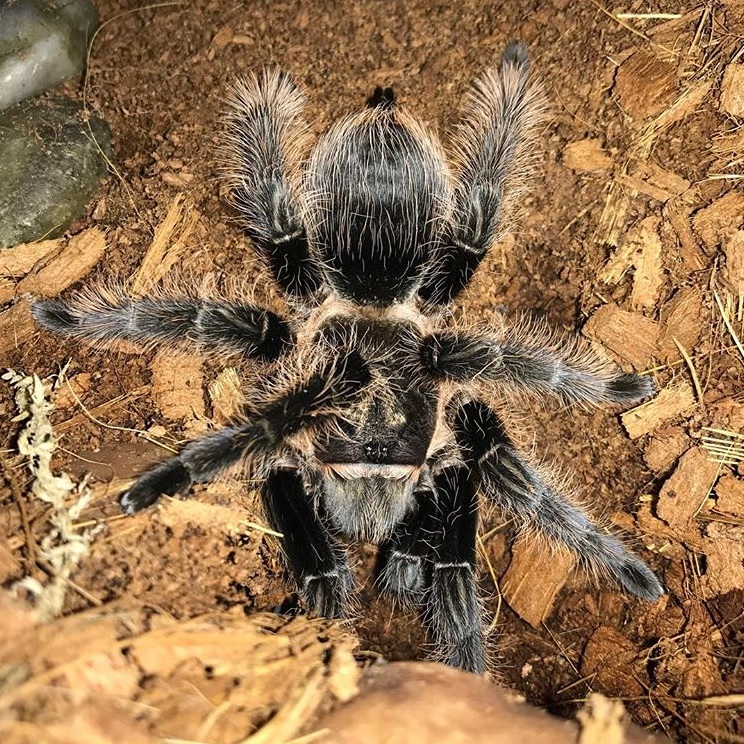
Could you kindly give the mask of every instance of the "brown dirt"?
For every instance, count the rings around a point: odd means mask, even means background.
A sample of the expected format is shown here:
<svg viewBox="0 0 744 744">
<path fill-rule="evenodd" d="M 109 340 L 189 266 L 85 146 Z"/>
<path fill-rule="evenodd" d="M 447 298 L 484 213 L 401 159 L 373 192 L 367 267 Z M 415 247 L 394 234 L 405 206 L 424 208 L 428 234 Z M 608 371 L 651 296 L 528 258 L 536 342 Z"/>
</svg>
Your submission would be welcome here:
<svg viewBox="0 0 744 744">
<path fill-rule="evenodd" d="M 639 18 L 647 3 L 627 2 L 628 17 L 613 17 L 594 3 L 562 0 L 335 2 L 184 3 L 138 10 L 140 3 L 100 0 L 103 26 L 96 39 L 85 93 L 89 106 L 113 126 L 117 168 L 70 235 L 97 227 L 106 234 L 106 252 L 86 282 L 109 276 L 134 278 L 150 244 L 188 273 L 243 277 L 252 284 L 260 269 L 227 206 L 217 174 L 218 118 L 226 86 L 236 74 L 274 64 L 293 73 L 309 92 L 308 110 L 316 131 L 362 104 L 376 84 L 394 85 L 400 101 L 442 131 L 456 120 L 458 100 L 468 84 L 513 37 L 525 40 L 554 107 L 544 136 L 545 160 L 514 238 L 495 250 L 460 304 L 466 316 L 485 320 L 497 309 L 542 315 L 558 330 L 583 327 L 627 368 L 649 369 L 667 393 L 662 405 L 620 418 L 615 411 L 563 411 L 547 406 L 521 416 L 540 456 L 568 470 L 587 501 L 625 533 L 666 583 L 669 594 L 654 606 L 644 605 L 575 571 L 544 587 L 539 561 L 520 560 L 518 615 L 493 584 L 509 567 L 512 551 L 495 521 L 483 525 L 483 586 L 494 621 L 501 677 L 535 703 L 567 715 L 593 690 L 620 697 L 636 722 L 680 741 L 711 742 L 743 741 L 744 725 L 731 695 L 744 693 L 744 568 L 741 561 L 742 530 L 741 465 L 709 466 L 702 427 L 744 432 L 743 358 L 721 316 L 741 338 L 744 277 L 739 254 L 742 243 L 741 130 L 718 90 L 744 30 L 744 6 L 735 0 L 687 6 L 676 19 Z M 209 393 L 221 370 L 216 364 L 118 352 L 98 352 L 32 330 L 25 302 L 0 314 L 0 347 L 6 351 L 4 365 L 48 376 L 67 363 L 76 396 L 60 390 L 54 420 L 61 444 L 57 464 L 78 474 L 90 471 L 101 485 L 83 517 L 106 525 L 74 575 L 65 613 L 128 597 L 180 618 L 237 606 L 252 612 L 278 606 L 289 592 L 275 541 L 239 520 L 262 521 L 250 491 L 233 483 L 198 490 L 195 502 L 174 503 L 131 519 L 119 519 L 115 495 L 119 483 L 166 453 L 131 431 L 142 430 L 172 447 L 223 418 L 231 400 Z M 19 425 L 4 427 L 5 484 L 0 483 L 0 577 L 7 587 L 26 574 L 46 581 L 45 569 L 30 559 L 47 528 L 45 506 L 26 495 L 25 473 L 12 452 Z M 427 642 L 417 620 L 376 597 L 365 572 L 373 551 L 358 545 L 361 613 L 355 625 L 362 648 L 395 660 L 425 658 Z M 0 416 L 7 422 L 15 415 L 10 389 L 0 386 Z M 270 289 L 259 289 L 269 305 L 278 303 Z M 72 82 L 67 92 L 83 97 L 82 87 Z M 523 587 L 535 586 L 531 605 Z"/>
</svg>

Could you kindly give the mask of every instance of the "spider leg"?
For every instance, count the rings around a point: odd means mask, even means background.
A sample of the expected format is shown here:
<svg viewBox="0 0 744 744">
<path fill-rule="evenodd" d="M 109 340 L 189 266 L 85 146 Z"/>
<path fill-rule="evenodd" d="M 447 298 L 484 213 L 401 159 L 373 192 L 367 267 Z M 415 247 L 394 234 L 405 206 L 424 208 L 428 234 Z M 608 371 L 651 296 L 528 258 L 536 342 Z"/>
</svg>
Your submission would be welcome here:
<svg viewBox="0 0 744 744">
<path fill-rule="evenodd" d="M 298 164 L 307 135 L 307 128 L 300 116 L 305 97 L 286 73 L 267 69 L 260 77 L 250 76 L 234 84 L 228 101 L 230 108 L 226 121 L 225 169 L 231 191 L 231 200 L 239 214 L 244 228 L 259 252 L 266 259 L 279 286 L 290 295 L 302 297 L 314 294 L 322 285 L 322 275 L 310 252 L 307 234 L 299 205 L 298 193 L 300 177 Z"/>
<path fill-rule="evenodd" d="M 465 333 L 445 331 L 428 336 L 422 342 L 420 353 L 424 368 L 435 377 L 464 381 L 480 381 L 511 385 L 515 388 L 539 394 L 559 395 L 566 403 L 633 403 L 654 393 L 655 387 L 651 377 L 624 373 L 613 363 L 603 360 L 587 345 L 577 338 L 563 339 L 548 335 L 542 327 L 525 325 L 520 329 L 501 335 L 482 333 Z"/>
<path fill-rule="evenodd" d="M 377 582 L 382 592 L 390 594 L 404 604 L 420 604 L 428 584 L 427 569 L 432 553 L 432 547 L 428 541 L 433 532 L 436 509 L 436 495 L 429 487 L 416 491 L 416 508 L 397 525 L 393 533 L 380 547 L 377 571 Z"/>
<path fill-rule="evenodd" d="M 521 522 L 533 526 L 557 544 L 572 549 L 587 569 L 610 575 L 627 591 L 650 601 L 657 600 L 664 592 L 662 585 L 645 563 L 626 549 L 622 542 L 613 536 L 602 532 L 593 524 L 584 512 L 550 487 L 530 464 L 518 453 L 497 414 L 481 402 L 474 401 L 461 406 L 455 415 L 455 426 L 462 446 L 470 451 L 478 465 L 485 494 Z"/>
<path fill-rule="evenodd" d="M 307 493 L 301 477 L 296 469 L 276 468 L 269 475 L 262 490 L 262 498 L 267 518 L 272 527 L 282 534 L 281 543 L 288 564 L 295 577 L 303 599 L 312 610 L 325 617 L 340 617 L 346 614 L 350 592 L 353 586 L 353 578 L 342 548 L 332 537 L 313 506 L 312 495 Z"/>
<path fill-rule="evenodd" d="M 38 323 L 51 331 L 104 345 L 120 341 L 131 341 L 143 346 L 178 345 L 188 341 L 204 348 L 214 348 L 265 359 L 274 359 L 294 343 L 293 334 L 287 322 L 275 313 L 247 304 L 225 301 L 210 301 L 189 297 L 134 298 L 117 289 L 86 289 L 69 300 L 50 299 L 35 302 L 31 312 Z"/>
<path fill-rule="evenodd" d="M 475 570 L 477 521 L 477 497 L 476 486 L 469 467 L 459 465 L 446 467 L 433 478 L 437 497 L 435 530 L 429 539 L 433 549 L 430 584 L 426 598 L 426 620 L 436 646 L 436 655 L 446 664 L 479 674 L 485 672 L 487 661 L 482 609 L 479 601 Z"/>
<path fill-rule="evenodd" d="M 210 482 L 225 470 L 245 460 L 257 467 L 266 462 L 286 437 L 303 429 L 319 426 L 338 419 L 344 406 L 348 406 L 369 380 L 369 370 L 358 352 L 351 352 L 343 357 L 332 360 L 310 377 L 289 387 L 285 391 L 266 401 L 246 416 L 246 420 L 187 444 L 179 454 L 144 473 L 120 498 L 120 504 L 126 513 L 132 514 L 154 504 L 162 494 L 172 495 L 185 492 L 192 484 Z"/>
<path fill-rule="evenodd" d="M 532 171 L 538 148 L 534 147 L 535 133 L 544 116 L 545 103 L 539 87 L 529 81 L 529 57 L 524 45 L 515 41 L 506 48 L 499 66 L 487 70 L 473 85 L 466 100 L 463 118 L 455 136 L 456 159 L 459 169 L 455 193 L 455 208 L 447 229 L 441 239 L 441 246 L 428 266 L 427 276 L 419 290 L 419 297 L 434 304 L 447 304 L 464 288 L 489 250 L 506 233 L 506 221 L 525 192 L 525 175 Z"/>
</svg>

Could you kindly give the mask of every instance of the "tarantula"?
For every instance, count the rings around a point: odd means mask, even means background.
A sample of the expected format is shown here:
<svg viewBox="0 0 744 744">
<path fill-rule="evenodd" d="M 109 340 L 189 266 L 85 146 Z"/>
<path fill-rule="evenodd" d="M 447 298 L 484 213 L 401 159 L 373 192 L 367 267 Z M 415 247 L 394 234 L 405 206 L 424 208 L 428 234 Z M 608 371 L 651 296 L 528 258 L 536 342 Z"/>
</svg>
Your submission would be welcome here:
<svg viewBox="0 0 744 744">
<path fill-rule="evenodd" d="M 651 379 L 623 372 L 576 339 L 562 339 L 525 321 L 510 330 L 457 328 L 443 312 L 468 282 L 491 246 L 503 236 L 506 219 L 522 193 L 522 175 L 533 159 L 535 133 L 544 108 L 540 87 L 529 81 L 527 49 L 520 43 L 510 44 L 498 64 L 472 84 L 454 141 L 454 169 L 449 165 L 435 136 L 419 121 L 397 105 L 391 89 L 378 89 L 366 109 L 337 121 L 302 161 L 307 129 L 301 118 L 304 96 L 287 74 L 271 70 L 236 83 L 227 120 L 228 173 L 233 203 L 247 233 L 291 307 L 286 318 L 246 301 L 172 293 L 135 299 L 122 292 L 86 290 L 69 300 L 37 301 L 32 312 L 39 323 L 52 331 L 105 344 L 125 339 L 149 346 L 184 342 L 243 355 L 264 379 L 241 414 L 228 427 L 188 443 L 179 454 L 145 472 L 121 498 L 122 508 L 130 515 L 154 504 L 161 495 L 184 494 L 194 484 L 210 482 L 232 466 L 242 466 L 258 479 L 267 521 L 281 534 L 282 549 L 305 604 L 324 617 L 347 614 L 354 582 L 340 536 L 379 544 L 379 588 L 420 608 L 441 661 L 479 674 L 488 660 L 476 576 L 476 536 L 479 497 L 494 503 L 516 520 L 575 552 L 587 568 L 610 576 L 627 591 L 650 601 L 660 597 L 664 589 L 646 564 L 598 527 L 519 452 L 492 402 L 511 392 L 556 396 L 567 403 L 633 403 L 655 392 Z"/>
</svg>

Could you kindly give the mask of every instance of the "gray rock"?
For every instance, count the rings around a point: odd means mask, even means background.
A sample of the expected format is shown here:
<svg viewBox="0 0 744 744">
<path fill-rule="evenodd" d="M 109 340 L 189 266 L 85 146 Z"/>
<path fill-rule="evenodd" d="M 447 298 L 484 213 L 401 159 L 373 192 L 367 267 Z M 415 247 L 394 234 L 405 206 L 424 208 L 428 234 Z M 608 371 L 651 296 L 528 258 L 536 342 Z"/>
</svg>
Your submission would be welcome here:
<svg viewBox="0 0 744 744">
<path fill-rule="evenodd" d="M 98 25 L 98 15 L 95 6 L 88 0 L 0 0 L 0 110 L 46 90 L 83 71 L 88 41 Z"/>
<path fill-rule="evenodd" d="M 99 182 L 107 173 L 106 161 L 96 144 L 110 157 L 111 153 L 111 134 L 107 124 L 92 115 L 87 125 L 84 121 L 80 104 L 65 98 L 55 98 L 51 100 L 36 99 L 19 104 L 0 114 L 0 248 L 48 237 L 55 237 L 63 233 L 72 220 L 84 214 L 86 205 Z"/>
</svg>

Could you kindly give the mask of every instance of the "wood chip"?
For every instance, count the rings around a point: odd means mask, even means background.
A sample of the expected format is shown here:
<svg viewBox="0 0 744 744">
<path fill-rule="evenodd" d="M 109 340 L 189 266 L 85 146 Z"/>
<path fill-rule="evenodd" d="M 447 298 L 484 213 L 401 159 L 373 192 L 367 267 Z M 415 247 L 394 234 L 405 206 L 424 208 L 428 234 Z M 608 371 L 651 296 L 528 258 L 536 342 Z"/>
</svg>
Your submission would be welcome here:
<svg viewBox="0 0 744 744">
<path fill-rule="evenodd" d="M 225 425 L 241 413 L 246 402 L 241 390 L 241 381 L 235 368 L 229 367 L 220 372 L 213 382 L 209 384 L 208 391 L 212 407 L 212 417 L 216 424 Z"/>
<path fill-rule="evenodd" d="M 689 181 L 653 163 L 643 160 L 633 162 L 628 173 L 621 173 L 616 176 L 617 181 L 627 187 L 663 203 L 679 196 L 688 191 L 691 185 Z"/>
<path fill-rule="evenodd" d="M 635 310 L 654 309 L 664 282 L 662 258 L 662 244 L 659 235 L 661 220 L 653 214 L 631 229 L 600 275 L 601 280 L 609 284 L 618 284 L 629 268 L 635 269 L 631 294 L 631 307 Z"/>
<path fill-rule="evenodd" d="M 35 268 L 32 272 L 16 286 L 16 294 L 30 293 L 46 297 L 56 296 L 66 288 L 86 276 L 102 257 L 106 247 L 104 232 L 97 228 L 91 228 L 74 236 L 58 250 L 48 254 Z M 8 301 L 9 297 L 0 297 L 0 302 Z"/>
<path fill-rule="evenodd" d="M 164 219 L 157 227 L 152 241 L 137 271 L 130 281 L 129 291 L 133 296 L 140 297 L 161 280 L 179 259 L 189 245 L 189 239 L 201 216 L 193 206 L 184 207 L 184 196 L 180 194 L 174 198 Z"/>
<path fill-rule="evenodd" d="M 744 295 L 744 230 L 739 230 L 723 238 L 723 250 L 726 261 L 726 266 L 722 277 L 726 286 L 734 295 L 739 296 Z"/>
<path fill-rule="evenodd" d="M 691 186 L 690 181 L 652 162 L 644 161 L 640 161 L 634 165 L 632 172 L 633 176 L 641 178 L 652 188 L 671 196 L 680 196 L 689 190 Z M 667 199 L 659 199 L 663 202 Z"/>
<path fill-rule="evenodd" d="M 726 429 L 736 432 L 744 431 L 744 404 L 732 398 L 724 398 L 714 402 L 710 410 L 711 420 L 716 422 L 715 427 L 719 429 Z"/>
<path fill-rule="evenodd" d="M 585 336 L 600 343 L 621 359 L 630 363 L 637 369 L 643 369 L 649 366 L 656 353 L 661 331 L 659 323 L 638 313 L 621 310 L 615 303 L 608 303 L 595 312 L 587 321 L 582 330 Z"/>
<path fill-rule="evenodd" d="M 163 171 L 160 175 L 161 178 L 166 185 L 178 188 L 185 188 L 193 179 L 193 174 L 183 171 L 179 172 Z"/>
<path fill-rule="evenodd" d="M 275 615 L 217 611 L 202 617 L 178 622 L 154 607 L 129 607 L 121 601 L 35 627 L 0 595 L 0 669 L 22 670 L 22 674 L 6 674 L 3 683 L 3 704 L 9 708 L 45 712 L 29 721 L 3 720 L 3 742 L 53 742 L 60 744 L 79 742 L 149 744 L 162 740 L 226 742 L 247 741 L 271 743 L 289 741 L 309 722 L 321 701 L 331 702 L 331 684 L 340 690 L 344 679 L 332 680 L 335 674 L 350 680 L 355 642 L 335 624 L 299 617 L 290 621 Z M 96 717 L 113 701 L 136 701 L 137 721 L 125 718 Z M 346 685 L 346 696 L 352 696 L 352 690 Z"/>
<path fill-rule="evenodd" d="M 720 94 L 720 106 L 721 110 L 737 118 L 744 118 L 744 64 L 735 62 L 731 62 L 727 67 L 722 78 Z"/>
<path fill-rule="evenodd" d="M 699 287 L 687 287 L 677 291 L 671 300 L 663 306 L 660 320 L 664 330 L 659 345 L 661 358 L 668 363 L 682 359 L 677 343 L 689 353 L 693 352 L 701 336 L 706 322 L 703 311 L 703 293 Z"/>
<path fill-rule="evenodd" d="M 5 353 L 17 348 L 28 338 L 35 333 L 37 327 L 30 312 L 31 308 L 30 301 L 22 300 L 0 314 L 0 352 Z"/>
<path fill-rule="evenodd" d="M 563 163 L 569 168 L 579 171 L 604 171 L 611 170 L 613 166 L 612 158 L 605 152 L 599 139 L 586 139 L 570 143 L 563 149 Z"/>
<path fill-rule="evenodd" d="M 621 415 L 622 422 L 630 438 L 634 439 L 649 433 L 694 407 L 696 403 L 692 385 L 685 381 L 664 388 L 654 399 Z"/>
<path fill-rule="evenodd" d="M 679 241 L 679 254 L 684 266 L 691 272 L 704 269 L 707 265 L 708 261 L 692 229 L 690 217 L 693 211 L 693 206 L 685 199 L 680 198 L 669 201 L 664 210 L 664 218 L 672 227 Z"/>
<path fill-rule="evenodd" d="M 648 128 L 644 133 L 640 145 L 645 148 L 664 130 L 689 116 L 697 110 L 713 87 L 714 79 L 712 78 L 700 82 L 686 89 L 669 107 L 664 109 L 653 121 L 649 123 Z"/>
<path fill-rule="evenodd" d="M 651 198 L 664 203 L 672 198 L 674 194 L 664 189 L 657 187 L 643 178 L 634 175 L 626 174 L 620 174 L 616 176 L 616 181 L 626 187 L 638 193 L 643 194 Z"/>
<path fill-rule="evenodd" d="M 226 25 L 220 28 L 212 40 L 212 45 L 217 48 L 221 48 L 226 46 L 231 43 L 234 35 L 233 29 L 230 26 Z"/>
<path fill-rule="evenodd" d="M 81 373 L 69 378 L 65 377 L 64 382 L 59 389 L 55 391 L 53 401 L 56 410 L 63 410 L 77 406 L 77 400 L 81 400 L 85 394 L 90 389 L 92 381 L 92 375 L 89 373 Z"/>
<path fill-rule="evenodd" d="M 659 236 L 659 227 L 661 220 L 655 216 L 651 216 L 642 221 L 637 230 L 633 229 L 628 236 L 628 242 L 636 244 L 632 263 L 636 270 L 633 276 L 633 288 L 630 294 L 630 306 L 635 310 L 651 309 L 655 307 L 664 282 L 664 268 L 661 261 L 661 240 Z"/>
<path fill-rule="evenodd" d="M 155 355 L 150 366 L 152 374 L 152 396 L 161 414 L 169 420 L 182 421 L 186 424 L 199 420 L 203 421 L 206 413 L 203 392 L 202 359 L 195 355 L 169 350 L 162 350 Z"/>
<path fill-rule="evenodd" d="M 32 270 L 36 263 L 55 250 L 59 250 L 63 242 L 61 239 L 39 241 L 31 243 L 20 244 L 13 247 L 0 250 L 0 276 L 15 278 L 23 277 Z"/>
<path fill-rule="evenodd" d="M 711 594 L 725 594 L 731 591 L 744 589 L 744 527 L 717 523 L 708 524 L 706 531 L 707 538 L 703 547 L 706 557 L 706 568 L 703 584 L 706 591 Z"/>
<path fill-rule="evenodd" d="M 719 465 L 711 461 L 706 451 L 700 447 L 693 447 L 683 455 L 676 469 L 664 484 L 659 495 L 656 510 L 658 517 L 672 527 L 686 527 L 700 511 L 711 492 L 720 471 Z"/>
<path fill-rule="evenodd" d="M 632 671 L 640 650 L 628 639 L 615 629 L 602 625 L 593 633 L 582 656 L 581 669 L 582 676 L 592 677 L 592 686 L 603 690 L 606 694 L 615 696 L 642 695 L 645 689 Z"/>
<path fill-rule="evenodd" d="M 722 477 L 718 482 L 715 489 L 716 503 L 716 510 L 721 512 L 739 517 L 744 517 L 744 480 L 729 474 Z"/>
<path fill-rule="evenodd" d="M 576 564 L 576 557 L 567 551 L 551 551 L 540 547 L 535 540 L 527 537 L 517 541 L 512 550 L 512 560 L 502 579 L 501 586 L 505 599 L 513 610 L 534 628 L 538 627 L 550 616 L 558 593 L 565 583 Z"/>
<path fill-rule="evenodd" d="M 629 57 L 618 69 L 615 81 L 615 89 L 621 106 L 633 119 L 646 119 L 659 114 L 674 101 L 678 84 L 678 75 L 675 67 L 644 50 L 639 50 Z"/>
<path fill-rule="evenodd" d="M 664 473 L 674 464 L 689 445 L 689 439 L 682 427 L 669 427 L 656 432 L 651 438 L 644 452 L 644 460 L 649 468 L 657 473 Z"/>
<path fill-rule="evenodd" d="M 4 537 L 0 536 L 0 582 L 4 584 L 12 579 L 20 579 L 22 574 L 22 568 L 20 563 L 15 557 L 7 545 Z"/>
<path fill-rule="evenodd" d="M 713 253 L 738 230 L 744 227 L 744 193 L 737 191 L 730 191 L 705 208 L 701 209 L 693 216 L 693 229 L 702 240 L 708 252 Z"/>
</svg>

